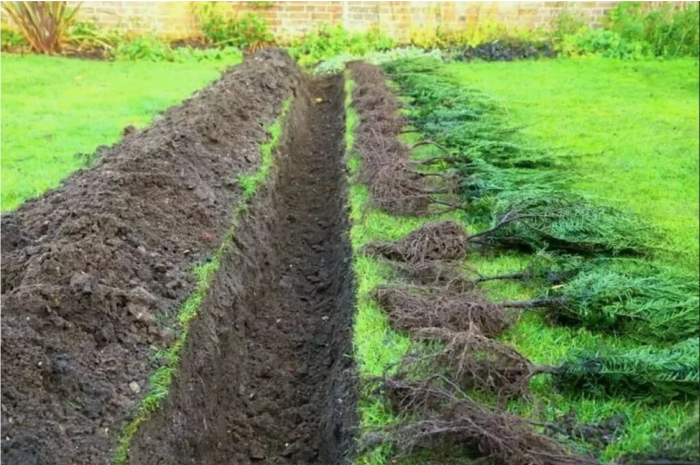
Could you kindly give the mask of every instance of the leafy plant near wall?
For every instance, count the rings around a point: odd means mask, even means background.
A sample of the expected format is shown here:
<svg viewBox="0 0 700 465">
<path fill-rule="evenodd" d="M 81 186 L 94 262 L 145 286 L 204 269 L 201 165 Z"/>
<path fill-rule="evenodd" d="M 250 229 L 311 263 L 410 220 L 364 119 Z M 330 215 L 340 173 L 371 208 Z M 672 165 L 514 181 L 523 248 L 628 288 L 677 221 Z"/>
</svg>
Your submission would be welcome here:
<svg viewBox="0 0 700 465">
<path fill-rule="evenodd" d="M 22 35 L 29 43 L 33 51 L 44 54 L 53 54 L 61 52 L 69 29 L 74 21 L 80 5 L 69 9 L 65 1 L 55 2 L 37 1 L 2 2 L 2 11 L 10 17 L 12 21 L 19 29 Z"/>
<path fill-rule="evenodd" d="M 3 25 L 0 34 L 1 34 L 0 47 L 1 50 L 14 51 L 25 47 L 29 44 L 20 33 L 10 28 Z"/>
<path fill-rule="evenodd" d="M 73 24 L 69 29 L 67 35 L 67 43 L 78 50 L 103 50 L 107 52 L 115 48 L 122 43 L 128 41 L 124 33 L 115 30 L 102 28 L 94 21 L 81 21 Z"/>
<path fill-rule="evenodd" d="M 620 2 L 603 20 L 604 29 L 589 29 L 572 10 L 566 9 L 554 19 L 549 36 L 563 55 L 599 55 L 607 57 L 623 59 L 636 59 L 649 56 L 662 57 L 697 56 L 699 48 L 700 8 L 697 3 L 676 10 L 673 5 L 667 4 L 658 8 L 649 8 L 642 2 Z"/>
<path fill-rule="evenodd" d="M 69 29 L 66 49 L 68 53 L 82 54 L 87 53 L 107 59 L 133 61 L 162 61 L 177 62 L 225 60 L 231 58 L 240 58 L 241 53 L 238 48 L 228 46 L 202 49 L 189 46 L 183 47 L 173 47 L 168 41 L 154 35 L 130 36 L 119 30 L 101 28 L 94 22 L 77 22 Z"/>
<path fill-rule="evenodd" d="M 685 55 L 698 56 L 698 47 L 700 23 L 700 9 L 697 2 L 693 2 L 690 7 L 685 6 L 675 11 L 674 5 L 668 3 L 658 8 L 645 10 L 644 2 L 620 2 L 610 13 L 604 22 L 605 28 L 618 34 L 624 39 L 633 42 L 642 42 L 647 45 L 651 54 L 655 56 L 681 56 Z"/>
<path fill-rule="evenodd" d="M 244 2 L 235 2 L 232 17 L 227 17 L 222 8 L 221 2 L 203 2 L 192 5 L 200 24 L 200 28 L 205 38 L 211 45 L 218 46 L 228 45 L 237 47 L 252 52 L 273 45 L 276 40 L 267 23 L 258 15 L 249 12 L 239 18 L 240 8 Z"/>
<path fill-rule="evenodd" d="M 377 27 L 372 28 L 366 32 L 354 33 L 349 31 L 340 25 L 322 25 L 304 36 L 293 40 L 290 45 L 289 52 L 302 65 L 310 65 L 343 54 L 347 54 L 360 57 L 372 52 L 389 50 L 396 45 L 394 39 L 384 33 Z"/>
</svg>

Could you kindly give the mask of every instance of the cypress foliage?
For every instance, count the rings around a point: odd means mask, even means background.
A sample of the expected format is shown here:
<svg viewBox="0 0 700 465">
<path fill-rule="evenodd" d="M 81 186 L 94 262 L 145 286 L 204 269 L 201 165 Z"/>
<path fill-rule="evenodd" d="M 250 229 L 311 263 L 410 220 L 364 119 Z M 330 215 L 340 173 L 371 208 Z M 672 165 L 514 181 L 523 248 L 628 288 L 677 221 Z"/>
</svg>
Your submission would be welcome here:
<svg viewBox="0 0 700 465">
<path fill-rule="evenodd" d="M 658 402 L 664 400 L 697 398 L 700 387 L 700 373 L 698 369 L 698 357 L 700 346 L 697 338 L 691 338 L 667 348 L 648 346 L 637 349 L 625 350 L 610 347 L 603 350 L 572 353 L 556 371 L 553 377 L 554 382 L 557 387 L 564 390 L 579 391 L 616 396 L 623 396 Z"/>
<path fill-rule="evenodd" d="M 580 324 L 593 330 L 614 331 L 644 341 L 651 339 L 662 342 L 675 342 L 698 335 L 700 322 L 700 304 L 698 284 L 695 279 L 670 268 L 654 267 L 658 273 L 654 275 L 645 274 L 644 269 L 620 270 L 611 265 L 587 269 L 579 273 L 564 286 L 551 288 L 544 296 L 556 304 L 549 305 L 549 311 L 558 319 Z"/>
</svg>

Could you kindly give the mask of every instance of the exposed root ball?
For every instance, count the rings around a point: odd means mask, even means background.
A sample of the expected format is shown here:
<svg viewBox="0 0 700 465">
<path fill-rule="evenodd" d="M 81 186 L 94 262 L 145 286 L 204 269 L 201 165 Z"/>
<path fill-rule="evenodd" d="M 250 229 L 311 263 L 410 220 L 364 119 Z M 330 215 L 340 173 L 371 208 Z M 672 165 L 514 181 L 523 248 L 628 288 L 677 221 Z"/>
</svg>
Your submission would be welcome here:
<svg viewBox="0 0 700 465">
<path fill-rule="evenodd" d="M 475 282 L 463 276 L 457 267 L 454 263 L 439 260 L 414 263 L 404 262 L 392 262 L 393 267 L 402 273 L 412 284 L 439 287 L 447 291 L 458 293 L 463 292 L 471 292 L 475 287 Z"/>
<path fill-rule="evenodd" d="M 515 349 L 485 336 L 475 328 L 459 332 L 441 328 L 423 328 L 413 332 L 422 341 L 438 341 L 444 343 L 444 347 L 437 350 L 418 347 L 417 352 L 404 357 L 401 373 L 442 373 L 447 368 L 451 378 L 458 386 L 493 392 L 503 399 L 520 396 L 527 390 L 529 379 L 534 375 L 550 369 L 546 367 L 535 367 Z"/>
<path fill-rule="evenodd" d="M 355 148 L 362 158 L 359 174 L 359 181 L 368 186 L 370 191 L 370 203 L 392 214 L 411 215 L 423 215 L 428 213 L 431 200 L 426 178 L 415 171 L 409 162 L 409 148 L 398 140 L 398 136 L 406 120 L 398 114 L 400 104 L 385 82 L 386 78 L 380 67 L 358 62 L 350 65 L 356 85 L 353 94 L 353 105 L 360 117 L 360 123 L 356 130 Z"/>
<path fill-rule="evenodd" d="M 534 431 L 526 421 L 515 415 L 493 411 L 465 397 L 457 398 L 451 391 L 438 387 L 431 383 L 414 383 L 394 379 L 385 381 L 388 399 L 401 399 L 401 403 L 392 405 L 400 413 L 412 414 L 421 413 L 420 419 L 388 427 L 370 439 L 375 442 L 392 443 L 402 457 L 420 449 L 444 450 L 449 447 L 460 446 L 463 450 L 459 453 L 475 459 L 486 459 L 486 463 L 500 465 L 594 465 L 600 463 L 593 459 L 569 454 L 564 447 L 548 437 Z"/>
<path fill-rule="evenodd" d="M 495 305 L 484 298 L 475 290 L 469 293 L 454 294 L 438 289 L 395 287 L 388 286 L 378 288 L 375 292 L 378 303 L 389 316 L 392 326 L 397 329 L 412 332 L 420 331 L 424 328 L 443 328 L 453 331 L 466 331 L 475 328 L 485 336 L 493 337 L 499 335 L 511 324 L 511 320 L 502 307 Z"/>
<path fill-rule="evenodd" d="M 418 215 L 427 214 L 430 203 L 430 198 L 428 194 L 425 179 L 417 175 L 411 168 L 408 161 L 408 149 L 396 139 L 384 137 L 378 130 L 373 130 L 364 135 L 358 136 L 356 147 L 363 159 L 359 172 L 359 181 L 369 187 L 372 201 L 377 207 L 394 214 L 411 215 Z"/>
<path fill-rule="evenodd" d="M 463 259 L 466 254 L 468 237 L 463 227 L 453 221 L 440 222 L 427 224 L 413 231 L 401 240 L 392 243 L 386 242 L 370 242 L 362 249 L 365 254 L 384 257 L 391 260 L 416 263 L 428 260 L 456 260 Z"/>
</svg>

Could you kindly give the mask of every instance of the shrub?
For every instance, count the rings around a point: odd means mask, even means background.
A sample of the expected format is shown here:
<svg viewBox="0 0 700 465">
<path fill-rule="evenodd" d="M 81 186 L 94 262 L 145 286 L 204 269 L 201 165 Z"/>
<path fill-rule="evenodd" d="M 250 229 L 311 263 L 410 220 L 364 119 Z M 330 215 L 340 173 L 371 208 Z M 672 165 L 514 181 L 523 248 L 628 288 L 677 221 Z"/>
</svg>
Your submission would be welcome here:
<svg viewBox="0 0 700 465">
<path fill-rule="evenodd" d="M 275 38 L 268 25 L 260 16 L 249 12 L 238 18 L 238 10 L 242 1 L 236 4 L 233 18 L 227 18 L 221 11 L 219 2 L 204 2 L 197 6 L 196 15 L 198 16 L 201 30 L 203 35 L 210 44 L 217 46 L 229 45 L 253 52 L 275 43 Z"/>
<path fill-rule="evenodd" d="M 13 51 L 24 48 L 28 43 L 20 33 L 12 29 L 3 26 L 1 30 L 1 44 L 0 49 L 4 51 Z"/>
<path fill-rule="evenodd" d="M 102 50 L 106 52 L 110 52 L 126 40 L 125 36 L 121 33 L 117 31 L 104 29 L 100 28 L 93 20 L 88 22 L 77 22 L 69 28 L 67 42 L 78 50 Z"/>
<path fill-rule="evenodd" d="M 459 61 L 470 61 L 474 60 L 495 61 L 507 61 L 527 59 L 534 59 L 546 57 L 553 57 L 557 55 L 549 42 L 539 41 L 525 41 L 514 39 L 504 39 L 480 44 L 475 46 L 469 45 L 450 49 L 450 55 L 452 59 Z"/>
<path fill-rule="evenodd" d="M 44 54 L 53 54 L 61 51 L 69 29 L 74 20 L 79 7 L 68 8 L 65 1 L 56 2 L 36 1 L 23 2 L 2 2 L 2 11 L 7 14 L 19 29 L 22 35 L 29 43 L 33 51 Z"/>
<path fill-rule="evenodd" d="M 658 8 L 648 8 L 641 2 L 619 2 L 604 19 L 604 29 L 589 29 L 580 17 L 568 9 L 559 14 L 552 22 L 549 36 L 560 52 L 566 55 L 599 55 L 607 57 L 623 59 L 635 59 L 650 56 L 663 57 L 698 56 L 700 9 L 696 3 L 689 7 L 675 10 L 671 3 Z"/>
<path fill-rule="evenodd" d="M 606 29 L 616 32 L 623 38 L 632 41 L 644 42 L 648 45 L 650 53 L 655 56 L 698 56 L 700 10 L 697 3 L 688 8 L 675 10 L 673 5 L 668 4 L 656 9 L 645 10 L 643 2 L 621 2 L 611 11 L 605 21 Z"/>
<path fill-rule="evenodd" d="M 136 61 L 140 60 L 153 61 L 185 62 L 190 61 L 205 61 L 224 60 L 230 58 L 240 58 L 241 52 L 237 47 L 231 47 L 200 49 L 192 47 L 171 48 L 170 44 L 154 36 L 143 36 L 119 42 L 117 46 L 111 51 L 110 56 L 116 60 L 127 60 Z"/>
<path fill-rule="evenodd" d="M 346 54 L 361 57 L 370 52 L 389 50 L 395 46 L 394 40 L 381 32 L 377 27 L 363 33 L 351 33 L 340 25 L 331 26 L 323 25 L 304 36 L 293 40 L 289 50 L 291 55 L 302 65 L 310 65 L 342 54 Z"/>
<path fill-rule="evenodd" d="M 162 61 L 172 61 L 172 51 L 169 44 L 153 36 L 140 36 L 127 41 L 120 42 L 112 52 L 112 57 L 118 60 L 139 60 Z"/>
<path fill-rule="evenodd" d="M 565 36 L 562 41 L 558 46 L 559 51 L 565 55 L 598 55 L 611 58 L 624 59 L 638 59 L 643 57 L 648 54 L 648 46 L 642 42 L 634 42 L 624 38 L 618 33 L 613 31 L 601 29 L 583 29 L 576 34 Z"/>
</svg>

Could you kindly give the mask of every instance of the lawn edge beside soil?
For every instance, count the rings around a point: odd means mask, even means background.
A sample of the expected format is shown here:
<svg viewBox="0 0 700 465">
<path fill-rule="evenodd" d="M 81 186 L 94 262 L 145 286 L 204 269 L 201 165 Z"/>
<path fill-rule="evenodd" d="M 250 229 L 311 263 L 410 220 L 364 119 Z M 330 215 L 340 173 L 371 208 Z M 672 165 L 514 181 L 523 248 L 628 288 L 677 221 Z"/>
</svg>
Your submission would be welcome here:
<svg viewBox="0 0 700 465">
<path fill-rule="evenodd" d="M 247 210 L 250 203 L 257 192 L 267 181 L 274 166 L 273 153 L 278 146 L 289 111 L 294 97 L 288 97 L 283 103 L 280 115 L 266 129 L 269 135 L 269 140 L 260 146 L 261 159 L 260 166 L 252 173 L 239 175 L 238 182 L 244 193 L 239 202 L 233 206 L 230 226 L 224 235 L 221 245 L 206 262 L 195 267 L 192 272 L 196 279 L 195 289 L 180 307 L 177 313 L 178 336 L 170 348 L 158 352 L 155 357 L 167 361 L 149 379 L 150 388 L 148 393 L 140 402 L 136 416 L 123 428 L 112 462 L 115 465 L 121 465 L 127 462 L 130 444 L 140 425 L 149 419 L 150 415 L 159 409 L 167 396 L 174 377 L 177 373 L 180 360 L 179 355 L 187 340 L 190 322 L 195 318 L 212 281 L 220 266 L 222 257 L 232 246 L 238 220 Z"/>
</svg>

